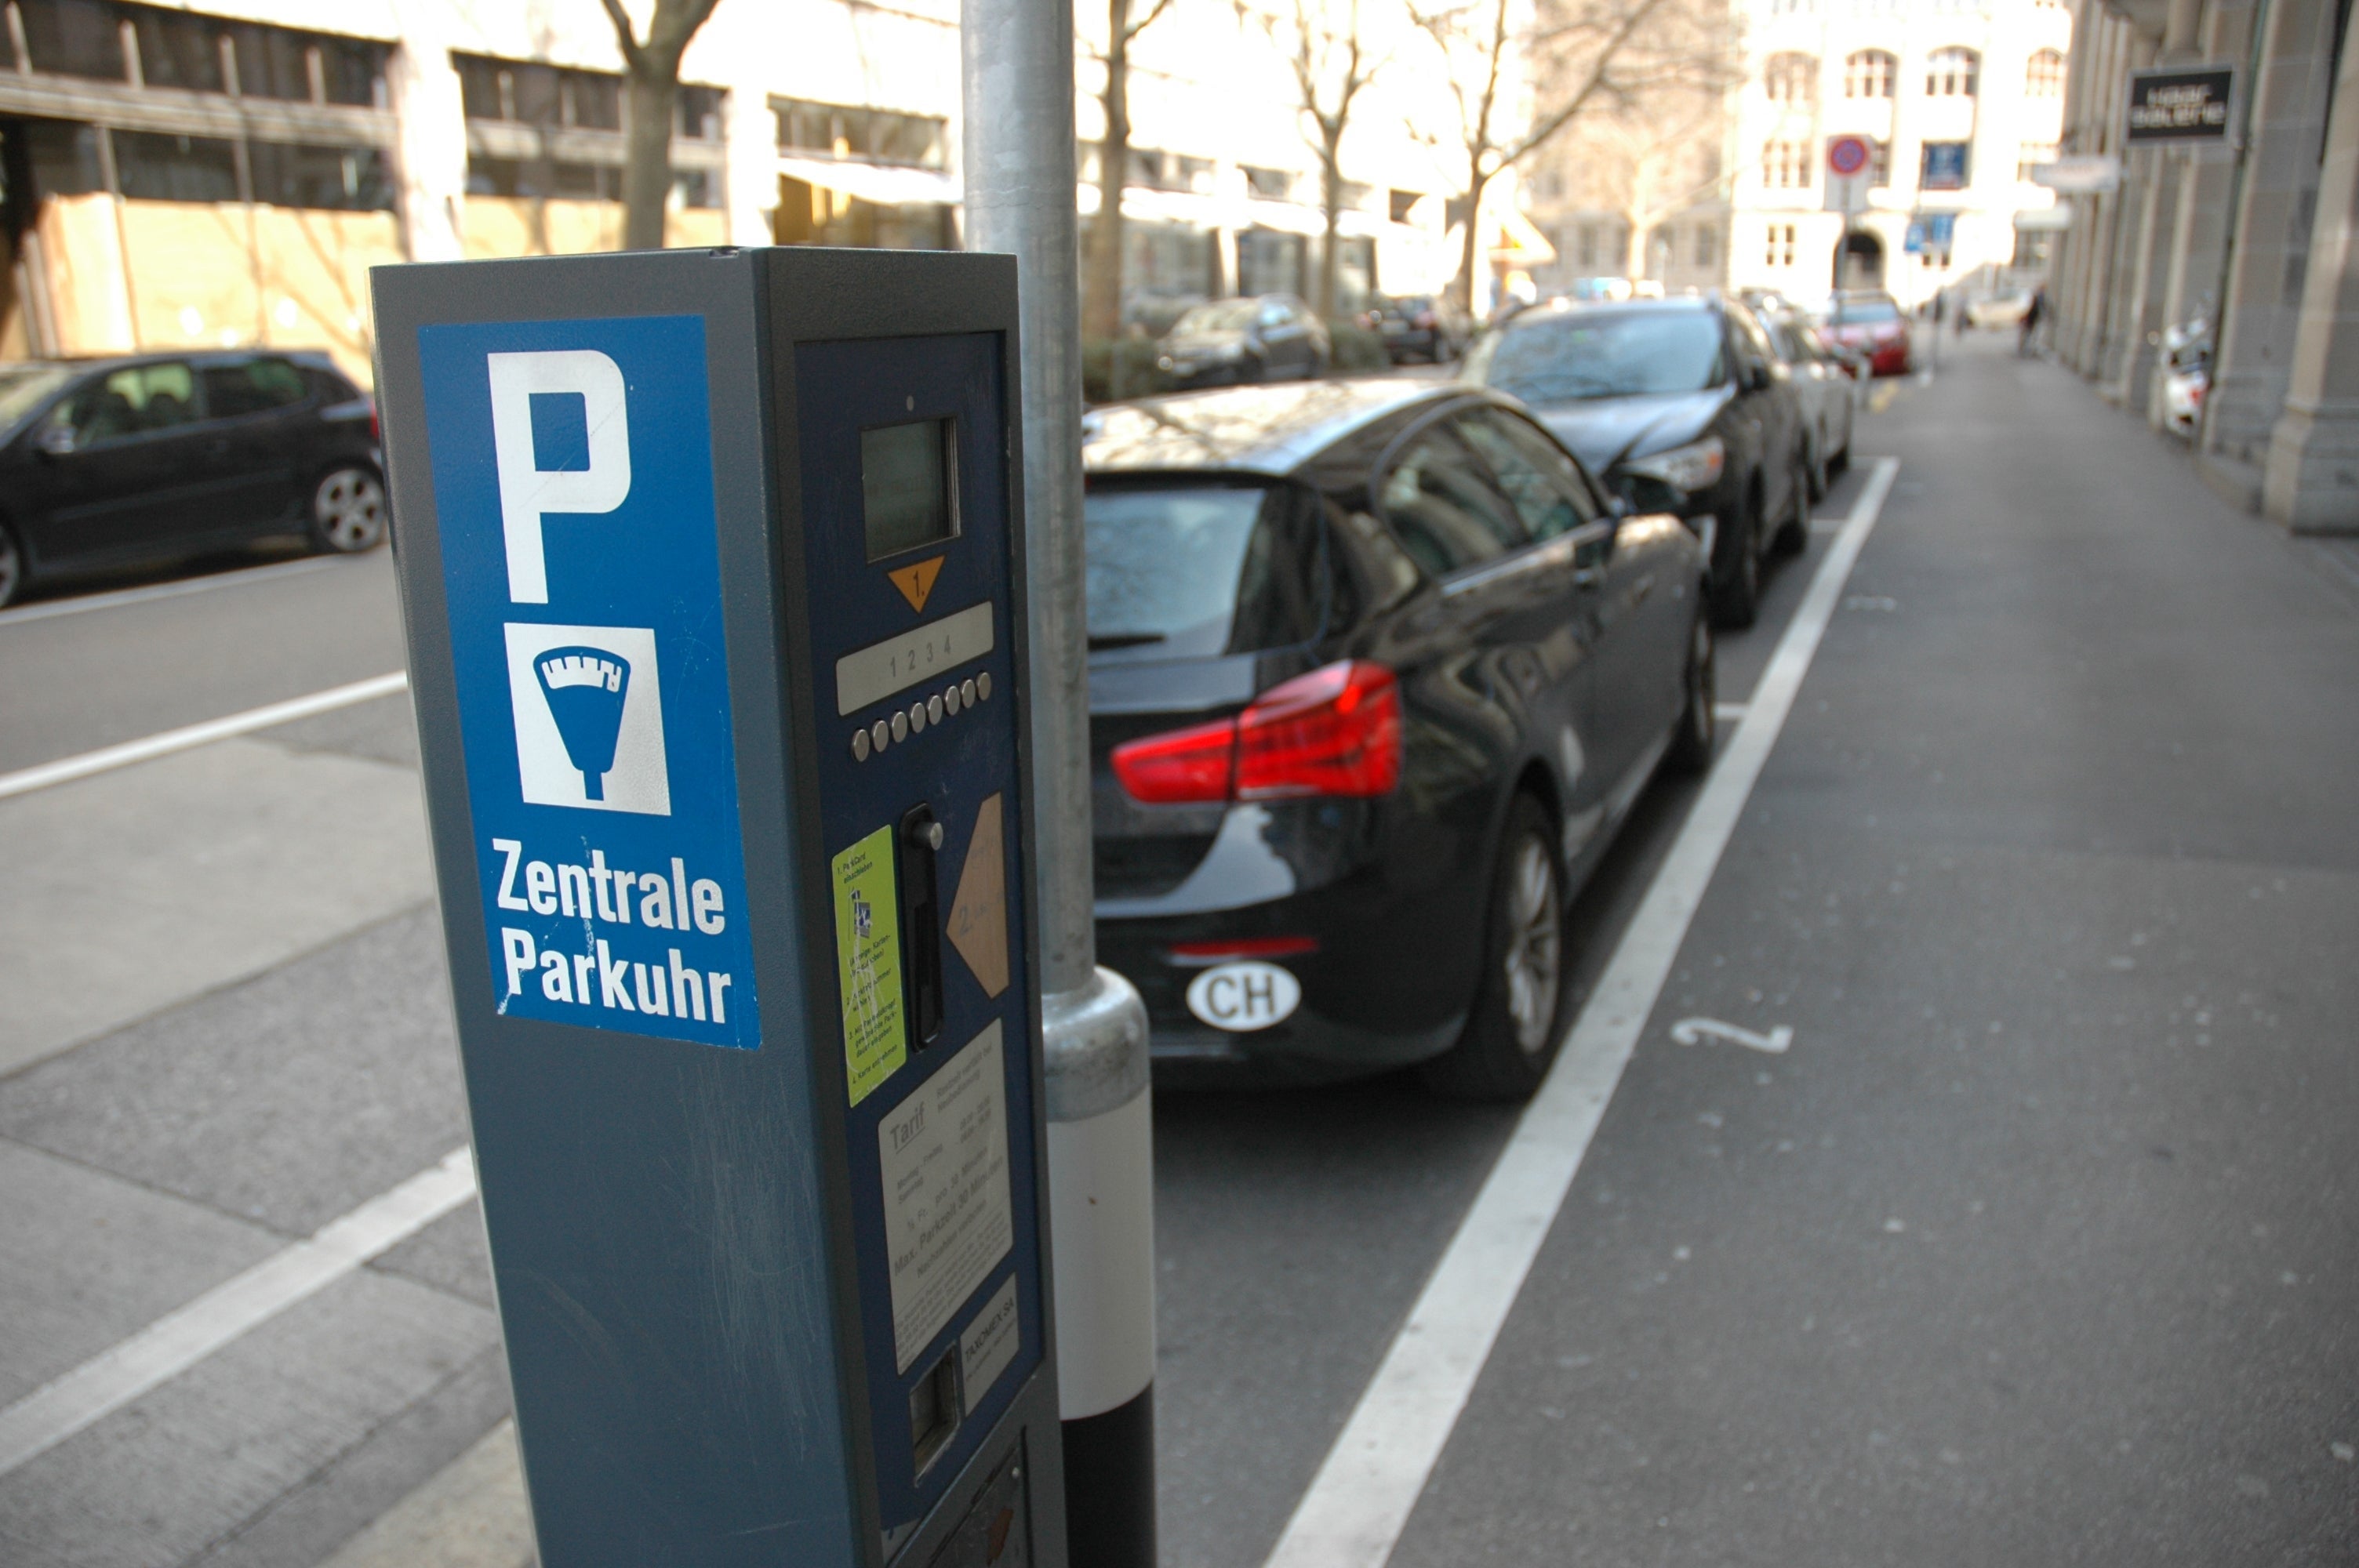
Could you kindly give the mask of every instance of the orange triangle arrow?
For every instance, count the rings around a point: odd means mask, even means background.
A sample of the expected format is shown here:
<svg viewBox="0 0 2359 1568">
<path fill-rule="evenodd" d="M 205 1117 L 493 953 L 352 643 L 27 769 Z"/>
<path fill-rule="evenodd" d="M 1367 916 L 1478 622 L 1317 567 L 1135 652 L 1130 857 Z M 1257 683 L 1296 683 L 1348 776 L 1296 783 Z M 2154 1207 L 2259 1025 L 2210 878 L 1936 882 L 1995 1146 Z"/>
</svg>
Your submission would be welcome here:
<svg viewBox="0 0 2359 1568">
<path fill-rule="evenodd" d="M 940 556 L 888 572 L 888 577 L 915 611 L 922 611 L 946 557 Z"/>
</svg>

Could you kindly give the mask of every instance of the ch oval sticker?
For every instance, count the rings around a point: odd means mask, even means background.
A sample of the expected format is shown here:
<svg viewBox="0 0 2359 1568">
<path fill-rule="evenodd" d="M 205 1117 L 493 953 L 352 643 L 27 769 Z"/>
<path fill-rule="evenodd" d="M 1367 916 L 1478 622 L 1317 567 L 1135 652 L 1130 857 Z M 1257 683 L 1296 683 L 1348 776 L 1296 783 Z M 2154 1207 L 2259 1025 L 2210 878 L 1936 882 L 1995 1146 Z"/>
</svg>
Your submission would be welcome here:
<svg viewBox="0 0 2359 1568">
<path fill-rule="evenodd" d="M 1300 1003 L 1300 985 L 1289 970 L 1259 961 L 1232 961 L 1204 970 L 1190 984 L 1185 997 L 1190 1012 L 1206 1024 L 1229 1032 L 1254 1032 L 1277 1024 L 1290 1016 Z"/>
</svg>

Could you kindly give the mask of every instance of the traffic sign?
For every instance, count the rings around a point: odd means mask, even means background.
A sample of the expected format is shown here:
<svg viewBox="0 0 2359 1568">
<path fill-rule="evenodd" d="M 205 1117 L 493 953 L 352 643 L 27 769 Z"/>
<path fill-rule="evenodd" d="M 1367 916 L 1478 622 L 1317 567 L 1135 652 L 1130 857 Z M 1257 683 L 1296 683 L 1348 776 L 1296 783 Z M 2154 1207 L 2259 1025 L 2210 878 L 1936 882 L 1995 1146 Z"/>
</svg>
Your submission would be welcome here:
<svg viewBox="0 0 2359 1568">
<path fill-rule="evenodd" d="M 1830 170 L 1838 176 L 1850 177 L 1860 173 L 1866 168 L 1872 157 L 1872 147 L 1864 137 L 1845 135 L 1829 138 L 1827 161 Z"/>
</svg>

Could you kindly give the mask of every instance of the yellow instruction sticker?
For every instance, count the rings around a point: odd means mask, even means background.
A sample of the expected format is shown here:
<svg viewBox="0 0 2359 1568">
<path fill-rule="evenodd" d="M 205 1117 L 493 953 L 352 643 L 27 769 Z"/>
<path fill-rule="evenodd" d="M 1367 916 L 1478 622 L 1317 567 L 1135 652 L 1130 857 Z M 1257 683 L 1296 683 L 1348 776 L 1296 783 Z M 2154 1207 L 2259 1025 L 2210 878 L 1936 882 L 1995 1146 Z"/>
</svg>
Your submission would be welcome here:
<svg viewBox="0 0 2359 1568">
<path fill-rule="evenodd" d="M 900 946 L 892 827 L 879 828 L 833 858 L 832 873 L 849 1101 L 855 1107 L 908 1059 L 900 968 Z"/>
</svg>

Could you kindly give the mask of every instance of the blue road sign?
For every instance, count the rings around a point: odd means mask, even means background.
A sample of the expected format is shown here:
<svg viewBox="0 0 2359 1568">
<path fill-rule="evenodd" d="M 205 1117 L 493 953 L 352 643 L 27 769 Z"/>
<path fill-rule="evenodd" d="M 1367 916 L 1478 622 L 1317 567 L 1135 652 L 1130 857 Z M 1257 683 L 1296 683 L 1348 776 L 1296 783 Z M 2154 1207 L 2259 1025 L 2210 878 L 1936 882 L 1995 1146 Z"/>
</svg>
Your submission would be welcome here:
<svg viewBox="0 0 2359 1568">
<path fill-rule="evenodd" d="M 475 851 L 498 1011 L 564 1024 L 754 1049 L 762 1038 L 752 970 L 716 539 L 703 320 L 684 317 L 421 327 L 419 349 Z"/>
</svg>

